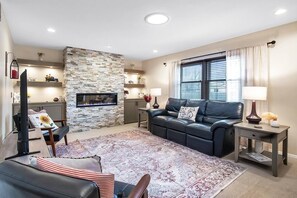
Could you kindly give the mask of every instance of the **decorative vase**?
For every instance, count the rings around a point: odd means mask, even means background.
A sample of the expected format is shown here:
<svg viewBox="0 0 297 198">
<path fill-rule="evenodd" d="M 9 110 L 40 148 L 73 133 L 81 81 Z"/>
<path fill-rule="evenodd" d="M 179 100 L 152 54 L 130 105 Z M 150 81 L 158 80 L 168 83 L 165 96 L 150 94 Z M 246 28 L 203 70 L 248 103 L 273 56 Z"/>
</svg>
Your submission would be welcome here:
<svg viewBox="0 0 297 198">
<path fill-rule="evenodd" d="M 271 127 L 279 128 L 279 124 L 277 120 L 271 120 L 270 123 Z"/>
<path fill-rule="evenodd" d="M 146 108 L 149 109 L 150 107 L 150 103 L 148 101 L 146 104 Z"/>
</svg>

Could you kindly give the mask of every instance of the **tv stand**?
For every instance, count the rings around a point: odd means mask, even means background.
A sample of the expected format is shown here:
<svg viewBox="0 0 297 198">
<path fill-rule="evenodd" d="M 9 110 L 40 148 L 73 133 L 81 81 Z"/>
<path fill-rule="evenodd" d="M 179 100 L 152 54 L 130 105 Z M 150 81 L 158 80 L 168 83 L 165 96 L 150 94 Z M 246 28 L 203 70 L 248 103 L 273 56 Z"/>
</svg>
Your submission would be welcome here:
<svg viewBox="0 0 297 198">
<path fill-rule="evenodd" d="M 5 139 L 0 149 L 0 162 L 4 161 L 7 158 L 11 159 L 11 158 L 22 163 L 29 164 L 29 157 L 33 155 L 34 155 L 42 157 L 51 157 L 50 150 L 49 152 L 48 146 L 47 146 L 42 133 L 40 129 L 35 129 L 35 131 L 31 131 L 29 134 L 29 138 L 31 139 L 35 139 L 34 141 L 30 141 L 29 144 L 29 151 L 33 151 L 25 155 L 16 155 L 17 151 L 17 135 L 13 134 L 8 135 Z"/>
</svg>

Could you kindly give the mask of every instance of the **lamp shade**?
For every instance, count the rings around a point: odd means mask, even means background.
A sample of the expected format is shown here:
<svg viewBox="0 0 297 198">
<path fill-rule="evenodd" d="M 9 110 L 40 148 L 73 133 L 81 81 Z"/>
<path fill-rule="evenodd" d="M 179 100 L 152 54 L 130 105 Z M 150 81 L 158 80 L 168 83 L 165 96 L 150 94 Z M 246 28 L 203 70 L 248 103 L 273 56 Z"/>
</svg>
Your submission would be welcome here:
<svg viewBox="0 0 297 198">
<path fill-rule="evenodd" d="M 267 87 L 250 86 L 248 87 L 243 87 L 242 98 L 248 100 L 266 100 L 267 98 Z"/>
<path fill-rule="evenodd" d="M 161 96 L 161 88 L 154 88 L 150 89 L 150 94 L 153 96 Z"/>
</svg>

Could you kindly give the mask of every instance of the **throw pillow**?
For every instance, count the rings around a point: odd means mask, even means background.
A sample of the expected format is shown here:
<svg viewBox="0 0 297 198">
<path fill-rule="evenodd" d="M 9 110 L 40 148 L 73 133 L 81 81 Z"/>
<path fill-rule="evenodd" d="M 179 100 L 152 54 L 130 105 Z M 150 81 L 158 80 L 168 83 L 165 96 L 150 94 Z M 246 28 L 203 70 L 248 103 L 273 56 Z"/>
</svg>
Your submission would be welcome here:
<svg viewBox="0 0 297 198">
<path fill-rule="evenodd" d="M 106 198 L 110 198 L 114 196 L 114 176 L 113 174 L 101 173 L 93 171 L 83 169 L 79 169 L 73 168 L 63 165 L 52 162 L 43 158 L 37 157 L 37 162 L 38 166 L 41 170 L 59 174 L 72 177 L 84 179 L 89 180 L 95 182 L 98 186 L 100 190 L 100 197 Z"/>
<path fill-rule="evenodd" d="M 195 122 L 196 117 L 199 107 L 186 107 L 182 106 L 180 109 L 178 116 L 178 118 L 191 120 Z"/>
<path fill-rule="evenodd" d="M 58 127 L 49 116 L 47 113 L 38 113 L 36 114 L 28 115 L 30 121 L 35 128 L 51 128 L 49 127 L 53 128 L 53 131 L 57 129 L 58 129 Z M 43 133 L 45 132 L 49 132 L 47 131 L 43 131 Z"/>
<path fill-rule="evenodd" d="M 98 172 L 102 172 L 101 159 L 99 156 L 96 155 L 94 156 L 79 158 L 67 158 L 61 157 L 63 158 L 55 157 L 54 158 L 48 157 L 42 157 L 45 159 L 52 162 L 63 165 L 68 166 L 73 168 L 90 170 L 93 171 Z M 30 163 L 33 167 L 39 168 L 37 161 L 37 157 L 33 156 L 32 155 L 29 159 Z"/>
</svg>

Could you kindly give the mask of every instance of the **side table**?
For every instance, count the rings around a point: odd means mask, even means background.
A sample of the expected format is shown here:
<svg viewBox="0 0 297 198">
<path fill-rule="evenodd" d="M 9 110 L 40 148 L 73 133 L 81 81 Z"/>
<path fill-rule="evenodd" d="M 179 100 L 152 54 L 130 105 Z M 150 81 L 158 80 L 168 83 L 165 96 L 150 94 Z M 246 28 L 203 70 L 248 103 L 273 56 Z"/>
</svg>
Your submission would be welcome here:
<svg viewBox="0 0 297 198">
<path fill-rule="evenodd" d="M 147 129 L 148 127 L 148 122 L 147 111 L 150 109 L 146 108 L 138 108 L 138 129 L 141 125 L 142 124 L 146 124 Z M 143 121 L 142 122 L 143 118 L 142 116 L 146 116 L 146 119 Z"/>
<path fill-rule="evenodd" d="M 241 158 L 247 159 L 264 165 L 272 166 L 272 170 L 273 176 L 278 177 L 278 164 L 281 163 L 287 165 L 288 157 L 288 129 L 291 127 L 281 125 L 278 129 L 270 126 L 266 124 L 263 124 L 255 125 L 262 128 L 255 128 L 254 124 L 251 124 L 243 122 L 234 125 L 235 131 L 235 162 L 238 162 L 238 159 Z M 262 155 L 270 158 L 272 160 L 264 161 L 259 161 L 249 155 L 249 153 L 254 152 L 252 145 L 252 140 L 258 140 L 263 142 L 272 143 L 272 152 L 267 151 L 263 151 Z M 239 150 L 240 144 L 240 137 L 244 137 L 248 138 L 248 148 L 241 151 Z M 283 141 L 282 155 L 278 155 L 278 144 Z"/>
</svg>

